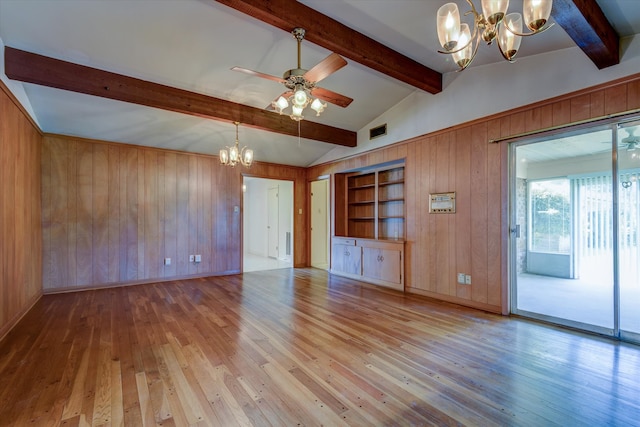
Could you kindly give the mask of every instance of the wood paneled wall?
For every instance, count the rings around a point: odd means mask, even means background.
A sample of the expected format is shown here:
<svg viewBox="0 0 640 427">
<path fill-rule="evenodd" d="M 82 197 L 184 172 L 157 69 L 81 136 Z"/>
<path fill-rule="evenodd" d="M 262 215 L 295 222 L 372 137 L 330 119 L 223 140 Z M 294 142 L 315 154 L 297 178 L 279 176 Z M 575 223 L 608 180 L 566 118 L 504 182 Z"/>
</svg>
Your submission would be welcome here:
<svg viewBox="0 0 640 427">
<path fill-rule="evenodd" d="M 237 273 L 241 271 L 241 226 L 242 174 L 294 181 L 294 203 L 296 210 L 305 206 L 305 169 L 257 163 L 249 169 L 220 166 L 217 157 L 184 153 L 60 136 L 46 135 L 43 142 L 42 175 L 43 289 L 47 292 L 188 277 Z M 306 265 L 306 223 L 303 215 L 296 215 L 294 225 L 296 241 L 294 259 L 295 265 Z M 202 263 L 189 263 L 189 254 L 202 254 Z M 164 258 L 171 258 L 171 265 L 164 265 Z"/>
<path fill-rule="evenodd" d="M 309 168 L 307 176 L 311 179 L 331 173 L 334 182 L 334 173 L 406 157 L 405 181 L 406 225 L 406 244 L 405 285 L 407 291 L 495 312 L 508 313 L 507 267 L 508 263 L 508 174 L 507 169 L 508 143 L 489 143 L 496 139 L 513 137 L 520 134 L 584 121 L 601 119 L 612 115 L 640 109 L 640 74 L 631 77 L 572 94 L 457 126 L 377 150 L 342 160 Z M 428 214 L 429 193 L 456 191 L 456 214 Z M 472 286 L 457 284 L 457 272 L 472 275 Z"/>
<path fill-rule="evenodd" d="M 42 294 L 41 282 L 42 276 L 40 218 L 41 211 L 40 198 L 40 174 L 41 134 L 6 87 L 0 81 L 0 339 L 5 335 L 37 300 Z"/>
</svg>

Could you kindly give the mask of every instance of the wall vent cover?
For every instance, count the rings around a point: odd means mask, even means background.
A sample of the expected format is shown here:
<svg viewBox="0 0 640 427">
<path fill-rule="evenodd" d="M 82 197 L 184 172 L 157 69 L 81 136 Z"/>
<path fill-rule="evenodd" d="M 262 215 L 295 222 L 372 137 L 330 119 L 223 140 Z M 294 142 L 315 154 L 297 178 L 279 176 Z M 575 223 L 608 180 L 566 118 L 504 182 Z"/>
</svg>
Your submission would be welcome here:
<svg viewBox="0 0 640 427">
<path fill-rule="evenodd" d="M 387 125 L 385 122 L 385 124 L 372 128 L 369 131 L 369 139 L 371 140 L 376 138 L 387 134 Z"/>
</svg>

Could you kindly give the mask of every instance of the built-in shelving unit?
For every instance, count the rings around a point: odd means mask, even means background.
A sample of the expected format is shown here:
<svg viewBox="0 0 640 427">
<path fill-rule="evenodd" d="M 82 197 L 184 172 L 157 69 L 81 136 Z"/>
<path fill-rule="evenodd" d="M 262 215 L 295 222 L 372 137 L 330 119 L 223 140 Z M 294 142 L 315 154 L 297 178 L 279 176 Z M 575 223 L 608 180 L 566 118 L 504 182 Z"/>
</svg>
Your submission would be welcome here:
<svg viewBox="0 0 640 427">
<path fill-rule="evenodd" d="M 387 239 L 404 240 L 405 231 L 404 170 L 404 165 L 395 165 L 379 169 L 352 173 L 346 175 L 346 222 L 344 230 L 344 236 L 377 239 L 382 240 Z M 339 216 L 337 209 L 336 221 L 345 220 Z"/>
<path fill-rule="evenodd" d="M 351 277 L 400 290 L 404 290 L 404 254 L 405 220 L 404 162 L 396 162 L 362 170 L 335 174 L 335 235 L 332 243 L 332 273 Z"/>
</svg>

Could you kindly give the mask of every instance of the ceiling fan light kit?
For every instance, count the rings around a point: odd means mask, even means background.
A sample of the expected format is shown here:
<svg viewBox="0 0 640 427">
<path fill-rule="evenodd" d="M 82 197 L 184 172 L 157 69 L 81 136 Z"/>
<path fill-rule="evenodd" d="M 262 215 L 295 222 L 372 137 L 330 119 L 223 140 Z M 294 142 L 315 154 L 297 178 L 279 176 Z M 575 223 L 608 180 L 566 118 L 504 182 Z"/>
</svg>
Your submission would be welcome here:
<svg viewBox="0 0 640 427">
<path fill-rule="evenodd" d="M 275 81 L 283 84 L 288 89 L 274 100 L 270 105 L 278 114 L 289 114 L 291 119 L 299 122 L 304 119 L 303 112 L 308 107 L 315 111 L 317 117 L 324 111 L 328 104 L 322 100 L 344 107 L 348 106 L 353 100 L 343 95 L 315 86 L 318 82 L 345 66 L 347 62 L 340 55 L 333 53 L 309 70 L 301 69 L 301 44 L 306 32 L 303 28 L 295 28 L 292 33 L 297 42 L 297 67 L 286 71 L 281 78 L 239 67 L 232 68 L 232 70 Z M 291 113 L 286 111 L 291 105 Z"/>
<path fill-rule="evenodd" d="M 240 149 L 239 147 L 238 130 L 239 122 L 235 121 L 234 124 L 236 127 L 236 135 L 235 144 L 230 147 L 226 147 L 219 151 L 219 159 L 221 164 L 233 167 L 239 163 L 246 167 L 250 167 L 254 158 L 252 149 L 249 149 L 245 146 Z"/>
<path fill-rule="evenodd" d="M 502 55 L 508 62 L 513 62 L 516 55 L 519 50 L 522 37 L 538 34 L 550 28 L 553 24 L 547 25 L 551 12 L 553 0 L 523 0 L 523 14 L 517 13 L 506 14 L 510 0 L 481 0 L 482 14 L 478 12 L 471 0 L 466 0 L 471 9 L 463 15 L 474 15 L 473 35 L 468 24 L 460 22 L 460 16 L 457 4 L 451 2 L 440 7 L 437 14 L 437 27 L 439 42 L 443 49 L 437 52 L 451 55 L 461 71 L 467 68 L 476 56 L 481 41 L 491 45 L 495 39 Z M 531 32 L 523 34 L 523 21 Z"/>
</svg>

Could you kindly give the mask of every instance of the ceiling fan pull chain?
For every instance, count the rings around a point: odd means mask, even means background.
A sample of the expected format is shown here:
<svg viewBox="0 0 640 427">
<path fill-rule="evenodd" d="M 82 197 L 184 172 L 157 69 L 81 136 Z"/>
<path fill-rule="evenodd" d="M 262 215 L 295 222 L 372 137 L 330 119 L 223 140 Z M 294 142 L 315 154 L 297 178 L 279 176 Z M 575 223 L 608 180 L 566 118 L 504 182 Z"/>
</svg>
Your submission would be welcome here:
<svg viewBox="0 0 640 427">
<path fill-rule="evenodd" d="M 300 139 L 301 137 L 300 132 L 301 134 L 300 128 L 301 124 L 299 120 L 298 123 L 298 145 L 300 149 L 301 144 Z"/>
</svg>

